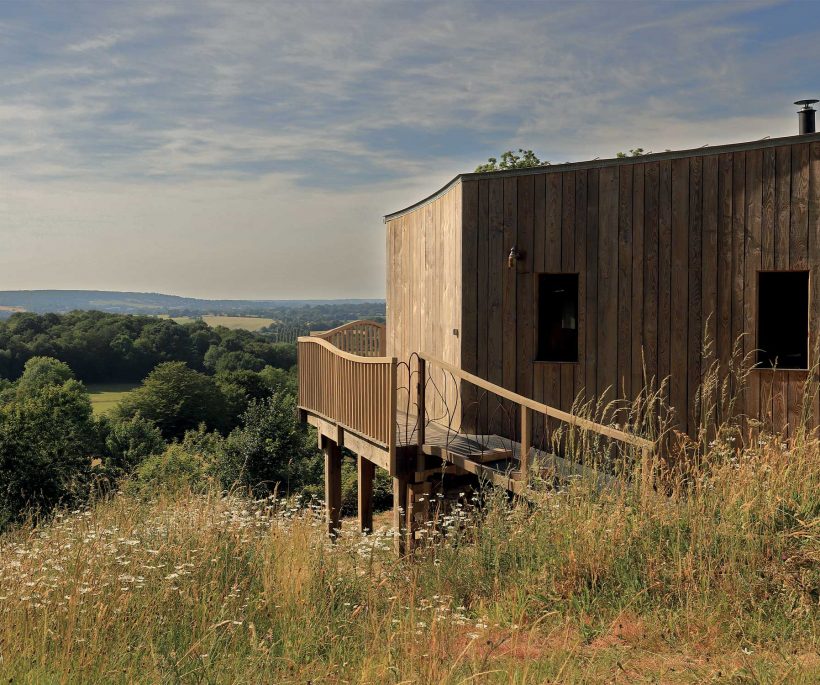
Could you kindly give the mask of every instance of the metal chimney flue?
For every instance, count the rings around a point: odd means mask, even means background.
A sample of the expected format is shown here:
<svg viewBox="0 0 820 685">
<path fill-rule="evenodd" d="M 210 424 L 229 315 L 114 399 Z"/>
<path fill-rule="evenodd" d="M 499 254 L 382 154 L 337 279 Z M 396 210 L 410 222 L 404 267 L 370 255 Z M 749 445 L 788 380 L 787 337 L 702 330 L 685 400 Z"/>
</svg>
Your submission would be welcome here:
<svg viewBox="0 0 820 685">
<path fill-rule="evenodd" d="M 806 99 L 797 101 L 793 104 L 803 106 L 797 112 L 799 120 L 799 131 L 800 135 L 815 133 L 815 109 L 811 105 L 818 103 L 818 99 Z"/>
</svg>

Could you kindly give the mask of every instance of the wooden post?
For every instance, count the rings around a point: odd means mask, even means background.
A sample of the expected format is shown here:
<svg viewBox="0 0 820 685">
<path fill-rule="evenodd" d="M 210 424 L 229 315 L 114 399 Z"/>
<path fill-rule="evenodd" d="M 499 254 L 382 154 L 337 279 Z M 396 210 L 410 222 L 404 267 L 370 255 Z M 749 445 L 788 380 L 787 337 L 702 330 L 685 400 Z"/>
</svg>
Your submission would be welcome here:
<svg viewBox="0 0 820 685">
<path fill-rule="evenodd" d="M 326 519 L 328 534 L 333 540 L 337 537 L 340 526 L 341 502 L 342 498 L 341 477 L 342 456 L 340 447 L 333 441 L 325 439 L 323 445 L 325 468 L 325 491 Z"/>
<path fill-rule="evenodd" d="M 403 474 L 393 477 L 393 527 L 395 532 L 394 541 L 396 552 L 399 556 L 404 556 L 406 552 L 404 530 L 406 525 L 405 521 L 407 506 L 408 478 Z"/>
<path fill-rule="evenodd" d="M 529 470 L 529 455 L 531 447 L 531 409 L 525 406 L 521 406 L 521 437 L 519 459 L 519 468 L 522 482 L 526 484 L 528 482 Z"/>
<path fill-rule="evenodd" d="M 425 412 L 426 406 L 426 360 L 419 356 L 418 361 L 417 407 L 417 443 L 420 452 L 426 438 Z"/>
<path fill-rule="evenodd" d="M 373 484 L 375 472 L 375 464 L 367 459 L 359 455 L 357 458 L 358 476 L 358 519 L 360 532 L 365 533 L 373 532 Z"/>
<path fill-rule="evenodd" d="M 429 518 L 429 500 L 432 487 L 428 482 L 417 482 L 415 483 L 408 483 L 407 490 L 406 533 L 406 554 L 412 555 L 416 547 L 416 533 L 420 526 L 424 526 Z"/>
</svg>

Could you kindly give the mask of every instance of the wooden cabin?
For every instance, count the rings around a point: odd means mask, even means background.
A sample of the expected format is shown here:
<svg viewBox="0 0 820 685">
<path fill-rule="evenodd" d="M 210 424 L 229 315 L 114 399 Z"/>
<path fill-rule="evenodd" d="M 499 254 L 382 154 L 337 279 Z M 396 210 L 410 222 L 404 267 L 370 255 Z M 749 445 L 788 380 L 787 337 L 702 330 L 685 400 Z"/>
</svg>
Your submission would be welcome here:
<svg viewBox="0 0 820 685">
<path fill-rule="evenodd" d="M 361 456 L 371 447 L 386 456 L 368 456 L 396 477 L 396 507 L 408 508 L 405 486 L 424 481 L 430 458 L 438 468 L 477 472 L 516 490 L 526 479 L 533 441 L 533 416 L 565 422 L 644 451 L 640 436 L 578 418 L 572 412 L 575 398 L 632 399 L 648 384 L 668 377 L 668 397 L 679 430 L 692 433 L 698 424 L 696 395 L 712 359 L 728 370 L 734 351 L 754 364 L 736 410 L 786 433 L 797 424 L 805 403 L 803 388 L 809 374 L 816 374 L 820 344 L 820 133 L 722 146 L 499 172 L 461 174 L 429 197 L 385 217 L 387 250 L 387 318 L 383 347 L 373 347 L 366 358 L 344 352 L 310 338 L 300 338 L 300 407 L 305 417 L 320 428 L 320 440 L 350 447 Z M 811 425 L 817 427 L 820 407 L 815 397 L 808 408 Z M 496 462 L 485 453 L 495 449 Z"/>
</svg>

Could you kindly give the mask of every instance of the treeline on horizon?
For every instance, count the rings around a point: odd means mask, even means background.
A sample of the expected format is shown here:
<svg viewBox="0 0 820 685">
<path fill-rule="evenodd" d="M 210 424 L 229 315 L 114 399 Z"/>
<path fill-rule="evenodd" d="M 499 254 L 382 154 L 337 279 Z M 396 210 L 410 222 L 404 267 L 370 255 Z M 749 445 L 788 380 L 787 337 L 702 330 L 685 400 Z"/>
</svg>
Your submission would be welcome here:
<svg viewBox="0 0 820 685">
<path fill-rule="evenodd" d="M 260 371 L 267 366 L 288 369 L 296 363 L 296 350 L 292 344 L 273 342 L 258 334 L 243 330 L 233 330 L 222 327 L 212 328 L 202 321 L 182 323 L 150 316 L 112 314 L 94 311 L 78 311 L 67 314 L 48 314 L 18 313 L 0 322 L 0 378 L 15 380 L 20 377 L 27 361 L 34 357 L 50 357 L 66 363 L 81 382 L 88 383 L 139 382 L 157 365 L 164 362 L 182 362 L 194 370 L 215 373 L 222 371 Z"/>
<path fill-rule="evenodd" d="M 226 316 L 251 316 L 269 318 L 283 324 L 302 324 L 316 328 L 337 322 L 372 318 L 383 320 L 385 312 L 384 300 L 362 301 L 358 300 L 308 301 L 203 300 L 158 294 L 142 293 L 123 293 L 100 291 L 0 291 L 0 306 L 7 308 L 0 310 L 0 319 L 12 316 L 16 307 L 21 311 L 37 313 L 68 313 L 72 311 L 100 311 L 109 313 L 147 315 L 166 315 L 175 317 Z"/>
</svg>

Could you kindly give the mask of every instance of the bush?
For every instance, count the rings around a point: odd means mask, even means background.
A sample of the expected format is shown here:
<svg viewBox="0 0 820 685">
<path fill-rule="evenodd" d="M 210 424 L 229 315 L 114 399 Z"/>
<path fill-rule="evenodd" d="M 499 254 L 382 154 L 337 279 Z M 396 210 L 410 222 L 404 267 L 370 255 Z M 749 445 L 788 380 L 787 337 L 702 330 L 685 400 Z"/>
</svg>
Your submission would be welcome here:
<svg viewBox="0 0 820 685">
<path fill-rule="evenodd" d="M 265 496 L 279 486 L 290 492 L 304 485 L 317 482 L 321 479 L 322 461 L 314 441 L 304 426 L 297 421 L 295 398 L 288 394 L 276 393 L 265 400 L 252 402 L 242 418 L 242 427 L 234 430 L 225 441 L 225 447 L 216 466 L 219 477 L 224 486 L 229 488 L 237 485 L 248 487 L 256 496 Z"/>
<path fill-rule="evenodd" d="M 165 450 L 166 444 L 155 424 L 137 413 L 134 417 L 112 421 L 106 421 L 104 425 L 106 454 L 104 462 L 106 472 L 114 479 L 130 473 L 148 457 L 160 454 Z"/>
<path fill-rule="evenodd" d="M 137 467 L 131 487 L 148 494 L 160 492 L 177 492 L 189 489 L 198 489 L 207 485 L 209 468 L 206 458 L 200 453 L 187 449 L 185 445 L 177 443 L 168 446 L 163 453 L 150 456 Z"/>
<path fill-rule="evenodd" d="M 0 406 L 0 511 L 4 511 L 7 519 L 18 518 L 28 507 L 46 513 L 59 503 L 70 503 L 79 498 L 87 489 L 90 479 L 92 458 L 102 451 L 88 396 L 80 383 L 72 380 L 60 385 L 48 385 L 30 395 L 15 399 Z"/>
</svg>

